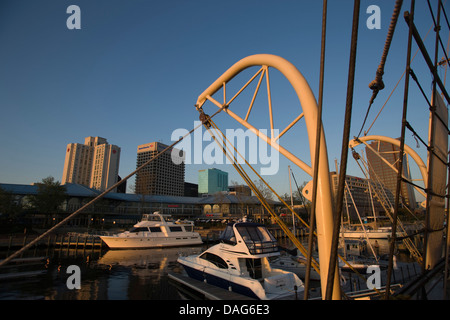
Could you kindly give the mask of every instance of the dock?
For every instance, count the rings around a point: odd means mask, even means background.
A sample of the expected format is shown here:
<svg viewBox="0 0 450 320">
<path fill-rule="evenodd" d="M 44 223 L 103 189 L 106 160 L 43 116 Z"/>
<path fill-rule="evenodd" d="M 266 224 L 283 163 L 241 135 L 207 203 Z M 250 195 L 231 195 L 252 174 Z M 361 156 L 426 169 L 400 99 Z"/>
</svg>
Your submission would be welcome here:
<svg viewBox="0 0 450 320">
<path fill-rule="evenodd" d="M 67 235 L 61 235 L 61 238 L 56 237 L 53 243 L 55 247 L 71 247 L 75 248 L 80 247 L 89 248 L 87 247 L 95 248 L 93 247 L 101 248 L 104 244 L 100 237 L 96 235 L 72 233 L 68 233 Z"/>
<path fill-rule="evenodd" d="M 231 291 L 230 291 L 190 278 L 181 274 L 169 273 L 168 276 L 172 283 L 182 292 L 189 295 L 194 297 L 199 300 L 255 300 L 251 298 Z"/>
</svg>

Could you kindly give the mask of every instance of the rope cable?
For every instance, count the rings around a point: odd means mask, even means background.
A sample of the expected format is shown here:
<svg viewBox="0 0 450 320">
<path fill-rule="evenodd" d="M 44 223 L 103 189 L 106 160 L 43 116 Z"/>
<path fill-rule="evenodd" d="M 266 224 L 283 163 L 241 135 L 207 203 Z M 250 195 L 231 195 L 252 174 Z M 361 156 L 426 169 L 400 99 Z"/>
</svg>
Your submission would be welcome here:
<svg viewBox="0 0 450 320">
<path fill-rule="evenodd" d="M 378 94 L 385 86 L 382 78 L 384 73 L 384 69 L 387 58 L 392 40 L 395 30 L 403 0 L 397 0 L 395 4 L 394 9 L 386 38 L 380 63 L 377 69 L 375 79 L 369 84 L 369 88 L 373 91 L 365 117 L 362 125 L 357 137 L 360 136 L 363 129 L 368 116 L 372 105 Z"/>
</svg>

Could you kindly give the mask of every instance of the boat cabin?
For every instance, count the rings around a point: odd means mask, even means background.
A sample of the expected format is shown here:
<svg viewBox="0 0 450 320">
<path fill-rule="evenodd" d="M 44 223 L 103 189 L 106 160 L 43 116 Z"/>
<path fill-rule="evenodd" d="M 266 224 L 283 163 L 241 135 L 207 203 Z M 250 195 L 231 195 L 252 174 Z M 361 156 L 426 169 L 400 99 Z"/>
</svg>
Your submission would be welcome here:
<svg viewBox="0 0 450 320">
<path fill-rule="evenodd" d="M 264 225 L 255 223 L 242 222 L 244 223 L 229 223 L 222 233 L 219 239 L 221 242 L 233 245 L 237 245 L 241 243 L 245 244 L 250 254 L 254 255 L 271 253 L 279 251 L 276 239 L 273 236 Z"/>
<path fill-rule="evenodd" d="M 144 214 L 142 215 L 142 219 L 141 221 L 164 222 L 162 223 L 172 221 L 172 219 L 170 215 L 160 214 L 159 212 L 155 212 L 151 214 Z"/>
</svg>

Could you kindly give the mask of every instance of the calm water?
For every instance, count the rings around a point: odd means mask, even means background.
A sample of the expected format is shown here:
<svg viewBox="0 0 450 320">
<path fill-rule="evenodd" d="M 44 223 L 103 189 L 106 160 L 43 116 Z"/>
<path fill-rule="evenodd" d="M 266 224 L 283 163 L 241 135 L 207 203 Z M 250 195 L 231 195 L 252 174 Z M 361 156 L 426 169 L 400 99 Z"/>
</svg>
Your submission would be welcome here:
<svg viewBox="0 0 450 320">
<path fill-rule="evenodd" d="M 183 298 L 168 280 L 168 272 L 179 273 L 183 272 L 182 268 L 176 261 L 179 255 L 198 254 L 205 250 L 206 246 L 137 250 L 113 250 L 93 251 L 89 249 L 56 249 L 48 251 L 35 252 L 31 250 L 27 252 L 27 256 L 44 256 L 49 258 L 49 264 L 42 263 L 22 269 L 9 265 L 1 270 L 2 273 L 44 269 L 45 273 L 37 276 L 5 281 L 0 281 L 0 300 L 17 299 L 79 300 L 179 300 Z M 66 273 L 69 265 L 76 265 L 80 267 L 81 273 L 81 289 L 68 290 L 66 283 L 71 274 Z M 380 254 L 388 253 L 387 243 L 380 242 Z M 280 239 L 279 244 L 283 246 L 289 246 Z M 7 253 L 3 253 L 0 257 L 5 257 Z"/>
<path fill-rule="evenodd" d="M 14 267 L 8 267 L 8 272 L 35 270 L 45 270 L 46 272 L 42 275 L 0 282 L 0 299 L 38 299 L 61 300 L 143 300 L 147 299 L 156 300 L 160 299 L 169 300 L 176 300 L 181 298 L 177 291 L 168 281 L 168 272 L 181 273 L 183 268 L 176 262 L 179 254 L 186 255 L 202 252 L 205 248 L 201 246 L 193 247 L 137 250 L 109 250 L 101 252 L 89 250 L 59 249 L 48 252 L 50 263 L 45 267 L 45 262 L 20 270 Z M 66 273 L 69 265 L 76 265 L 80 267 L 81 273 L 81 289 L 68 290 L 66 283 L 71 274 Z M 43 256 L 47 252 L 42 252 Z M 39 252 L 35 253 L 39 256 Z"/>
</svg>

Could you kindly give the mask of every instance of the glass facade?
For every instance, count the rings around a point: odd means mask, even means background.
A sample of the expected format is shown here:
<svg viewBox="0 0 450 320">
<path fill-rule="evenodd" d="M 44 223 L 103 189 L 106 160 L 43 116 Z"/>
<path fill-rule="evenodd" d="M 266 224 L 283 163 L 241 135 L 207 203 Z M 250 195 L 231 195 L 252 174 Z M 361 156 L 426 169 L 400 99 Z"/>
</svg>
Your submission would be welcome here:
<svg viewBox="0 0 450 320">
<path fill-rule="evenodd" d="M 199 170 L 198 181 L 198 194 L 212 194 L 223 191 L 228 191 L 228 173 L 215 168 L 211 169 Z"/>
</svg>

